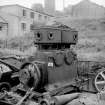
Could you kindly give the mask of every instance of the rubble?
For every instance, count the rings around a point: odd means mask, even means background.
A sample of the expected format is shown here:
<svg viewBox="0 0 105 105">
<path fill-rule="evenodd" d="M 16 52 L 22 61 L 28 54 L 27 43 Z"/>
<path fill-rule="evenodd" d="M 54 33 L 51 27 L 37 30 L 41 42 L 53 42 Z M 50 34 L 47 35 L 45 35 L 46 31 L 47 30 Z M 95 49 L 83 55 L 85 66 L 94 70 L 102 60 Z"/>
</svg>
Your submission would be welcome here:
<svg viewBox="0 0 105 105">
<path fill-rule="evenodd" d="M 86 93 L 82 93 L 80 97 L 78 99 L 74 99 L 73 101 L 68 103 L 67 105 L 105 105 L 105 100 L 101 100 L 99 97 L 99 94 Z"/>
</svg>

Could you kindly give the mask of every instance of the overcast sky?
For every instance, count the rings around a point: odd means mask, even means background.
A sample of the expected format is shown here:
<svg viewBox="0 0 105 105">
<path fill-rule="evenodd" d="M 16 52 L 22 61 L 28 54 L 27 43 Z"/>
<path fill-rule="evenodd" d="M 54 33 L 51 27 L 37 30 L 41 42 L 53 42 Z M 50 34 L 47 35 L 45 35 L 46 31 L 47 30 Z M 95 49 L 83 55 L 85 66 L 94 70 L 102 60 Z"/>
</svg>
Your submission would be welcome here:
<svg viewBox="0 0 105 105">
<path fill-rule="evenodd" d="M 42 3 L 44 6 L 44 0 L 0 0 L 0 5 L 4 5 L 13 4 L 19 4 L 30 8 L 33 3 Z M 56 9 L 58 10 L 62 10 L 63 8 L 63 0 L 54 0 L 56 1 Z M 64 0 L 65 1 L 65 5 L 64 3 L 65 7 L 70 4 L 74 5 L 75 4 L 81 1 L 82 0 Z M 97 4 L 105 6 L 105 0 L 90 0 L 93 2 L 97 3 Z"/>
</svg>

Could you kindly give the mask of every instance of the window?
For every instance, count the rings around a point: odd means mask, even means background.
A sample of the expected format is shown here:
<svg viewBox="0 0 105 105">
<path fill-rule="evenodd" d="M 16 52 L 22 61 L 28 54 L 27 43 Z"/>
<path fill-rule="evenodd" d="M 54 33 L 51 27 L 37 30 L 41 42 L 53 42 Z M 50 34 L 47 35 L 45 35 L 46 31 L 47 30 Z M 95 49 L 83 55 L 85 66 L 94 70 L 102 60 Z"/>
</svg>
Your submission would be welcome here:
<svg viewBox="0 0 105 105">
<path fill-rule="evenodd" d="M 30 30 L 32 31 L 34 27 L 32 23 L 30 26 Z"/>
<path fill-rule="evenodd" d="M 45 20 L 47 20 L 47 16 L 45 16 Z"/>
<path fill-rule="evenodd" d="M 50 17 L 46 18 L 49 20 L 50 20 Z"/>
<path fill-rule="evenodd" d="M 26 29 L 26 23 L 22 23 L 21 26 L 23 31 L 27 30 Z"/>
<path fill-rule="evenodd" d="M 2 31 L 2 26 L 0 26 L 0 31 Z"/>
<path fill-rule="evenodd" d="M 38 16 L 40 21 L 42 19 L 42 15 L 38 14 L 40 15 Z"/>
<path fill-rule="evenodd" d="M 26 16 L 26 10 L 23 9 L 23 16 Z"/>
<path fill-rule="evenodd" d="M 34 18 L 34 12 L 31 12 L 30 15 L 31 18 Z"/>
</svg>

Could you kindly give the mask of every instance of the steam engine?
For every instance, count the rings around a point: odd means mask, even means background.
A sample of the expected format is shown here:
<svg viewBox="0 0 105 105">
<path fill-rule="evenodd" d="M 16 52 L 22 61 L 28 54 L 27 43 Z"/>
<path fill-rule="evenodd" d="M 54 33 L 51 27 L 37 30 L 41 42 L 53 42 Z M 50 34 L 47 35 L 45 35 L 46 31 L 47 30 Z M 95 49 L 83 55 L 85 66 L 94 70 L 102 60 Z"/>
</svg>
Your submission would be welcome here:
<svg viewBox="0 0 105 105">
<path fill-rule="evenodd" d="M 8 80 L 6 80 L 6 84 L 2 84 L 1 86 L 2 90 L 0 94 L 0 104 L 12 105 L 16 104 L 17 105 L 27 105 L 32 102 L 33 105 L 39 104 L 40 105 L 64 105 L 73 100 L 74 99 L 79 97 L 81 92 L 85 91 L 86 92 L 97 92 L 105 91 L 105 63 L 103 63 L 103 66 L 99 64 L 100 65 L 95 65 L 93 64 L 97 62 L 79 61 L 78 62 L 75 52 L 71 49 L 71 45 L 76 45 L 78 38 L 78 32 L 71 28 L 62 26 L 58 27 L 43 26 L 45 27 L 35 28 L 33 32 L 35 39 L 35 46 L 37 47 L 37 51 L 35 52 L 34 56 L 29 57 L 28 59 L 23 62 L 22 61 L 18 71 L 19 72 L 13 73 L 12 76 L 10 74 L 9 77 L 13 82 L 19 80 L 19 84 L 15 87 L 12 88 L 11 91 L 8 89 Z M 6 70 L 7 71 L 8 70 L 6 66 L 2 64 L 1 69 L 2 71 Z M 15 67 L 15 65 L 11 66 L 10 65 L 10 64 L 4 62 L 4 60 L 0 60 L 3 64 L 6 64 L 10 67 Z M 16 78 L 14 78 L 14 74 L 15 74 Z M 5 92 L 7 91 L 5 90 L 9 91 L 11 92 Z M 3 73 L 6 74 L 8 73 Z M 70 93 L 72 92 L 73 94 Z M 73 93 L 76 92 L 78 93 Z"/>
<path fill-rule="evenodd" d="M 75 30 L 68 27 L 55 27 L 45 26 L 47 27 L 42 27 L 34 29 L 35 44 L 38 50 L 36 51 L 35 55 L 35 59 L 31 62 L 27 62 L 23 64 L 19 73 L 19 77 L 20 81 L 24 88 L 25 89 L 27 89 L 33 87 L 37 90 L 44 91 L 53 90 L 60 87 L 64 86 L 67 84 L 71 84 L 71 86 L 75 83 L 75 79 L 77 76 L 77 57 L 75 53 L 70 49 L 71 45 L 75 45 L 77 43 L 78 37 L 78 32 Z"/>
</svg>

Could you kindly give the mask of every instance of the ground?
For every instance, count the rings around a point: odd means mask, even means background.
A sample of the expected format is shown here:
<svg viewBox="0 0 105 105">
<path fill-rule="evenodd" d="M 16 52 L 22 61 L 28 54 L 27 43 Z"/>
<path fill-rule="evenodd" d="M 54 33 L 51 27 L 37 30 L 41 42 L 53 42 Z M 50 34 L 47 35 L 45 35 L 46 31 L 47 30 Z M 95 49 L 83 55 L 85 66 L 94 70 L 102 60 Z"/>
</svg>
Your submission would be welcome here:
<svg viewBox="0 0 105 105">
<path fill-rule="evenodd" d="M 97 94 L 87 93 L 82 93 L 79 98 L 73 100 L 66 104 L 67 105 L 105 105 L 105 97 L 99 97 L 101 96 Z M 30 101 L 29 100 L 28 105 L 37 105 L 37 103 Z"/>
<path fill-rule="evenodd" d="M 86 93 L 82 93 L 82 95 L 77 99 L 75 99 L 66 105 L 105 105 L 105 96 L 101 96 L 98 94 Z"/>
</svg>

